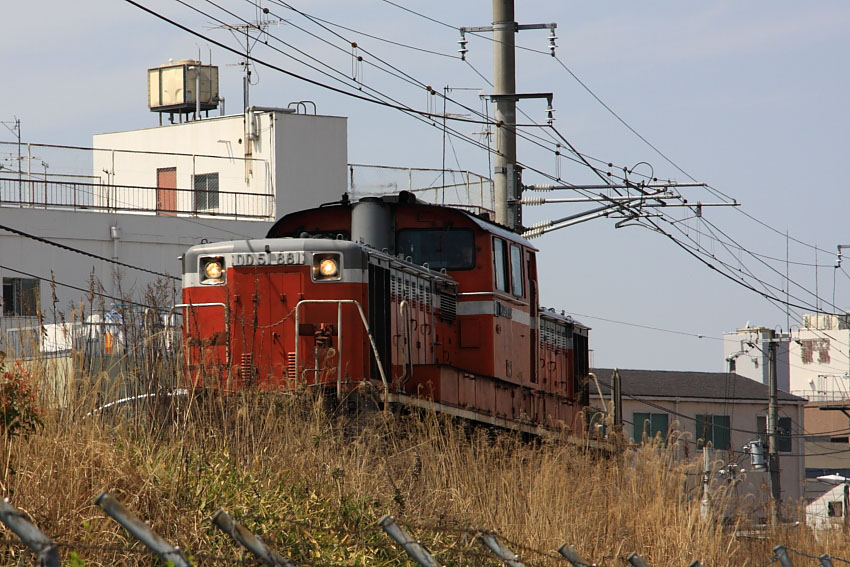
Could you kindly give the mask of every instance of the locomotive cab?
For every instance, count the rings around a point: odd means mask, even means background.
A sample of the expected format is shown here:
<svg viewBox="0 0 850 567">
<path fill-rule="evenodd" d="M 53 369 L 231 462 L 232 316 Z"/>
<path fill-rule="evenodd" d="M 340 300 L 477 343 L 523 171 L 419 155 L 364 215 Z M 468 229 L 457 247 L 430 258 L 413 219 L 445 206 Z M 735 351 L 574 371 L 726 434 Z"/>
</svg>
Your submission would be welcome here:
<svg viewBox="0 0 850 567">
<path fill-rule="evenodd" d="M 586 403 L 587 327 L 537 305 L 536 249 L 522 237 L 464 210 L 421 203 L 406 193 L 397 197 L 345 202 L 289 214 L 276 221 L 265 238 L 194 246 L 183 258 L 184 326 L 190 374 L 195 382 L 228 389 L 253 388 L 271 389 L 322 388 L 340 397 L 370 389 L 385 402 L 411 404 L 506 427 L 566 426 L 578 429 L 580 412 Z"/>
</svg>

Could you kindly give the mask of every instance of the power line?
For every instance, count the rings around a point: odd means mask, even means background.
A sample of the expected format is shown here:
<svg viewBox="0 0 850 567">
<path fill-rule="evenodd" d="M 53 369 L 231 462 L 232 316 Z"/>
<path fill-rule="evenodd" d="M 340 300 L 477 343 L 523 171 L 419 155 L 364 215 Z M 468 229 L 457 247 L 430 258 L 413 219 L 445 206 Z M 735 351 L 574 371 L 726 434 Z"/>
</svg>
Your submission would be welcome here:
<svg viewBox="0 0 850 567">
<path fill-rule="evenodd" d="M 371 34 L 320 18 L 316 16 L 311 16 L 312 19 L 329 25 L 379 41 L 392 45 L 447 58 L 458 59 L 460 58 L 456 55 L 452 55 L 402 43 L 377 36 Z"/>
<path fill-rule="evenodd" d="M 92 289 L 87 289 L 58 281 L 53 278 L 46 278 L 3 265 L 0 265 L 0 269 L 6 270 L 26 276 L 30 278 L 46 282 L 60 286 L 72 289 L 96 296 L 116 301 L 120 303 L 127 303 L 141 307 L 154 308 L 153 306 L 117 297 L 96 291 Z"/>
<path fill-rule="evenodd" d="M 568 73 L 577 82 L 601 105 L 630 131 L 678 171 L 692 181 L 696 182 L 695 178 L 681 167 L 674 161 L 642 135 L 627 122 L 606 103 L 557 56 L 553 57 Z M 794 237 L 790 237 L 785 233 L 773 227 L 739 208 L 739 212 L 760 225 L 780 235 L 784 236 L 797 243 L 810 248 L 814 248 L 817 246 L 805 242 Z M 733 200 L 730 196 L 713 186 L 707 184 L 707 188 L 717 196 L 729 200 Z"/>
<path fill-rule="evenodd" d="M 384 2 L 391 5 L 417 16 L 453 30 L 458 30 L 458 28 L 449 24 L 428 16 L 396 3 L 389 0 L 381 0 Z"/>
<path fill-rule="evenodd" d="M 648 325 L 606 318 L 600 316 L 580 314 L 581 313 L 571 312 L 573 316 L 592 319 L 639 328 L 684 336 L 692 337 L 700 339 L 707 339 L 719 341 L 723 341 L 723 338 L 696 333 L 661 328 Z"/>
<path fill-rule="evenodd" d="M 691 180 L 696 182 L 696 179 L 640 133 L 606 103 L 557 56 L 553 56 L 556 62 L 599 103 L 631 132 L 652 149 L 673 167 Z M 442 26 L 452 29 L 458 29 L 457 27 L 406 7 L 389 0 L 381 0 L 386 3 Z M 816 247 L 799 239 L 793 238 L 742 210 L 738 211 L 763 226 L 798 243 L 811 248 Z M 713 186 L 708 185 L 707 188 L 718 196 L 734 202 L 731 197 Z M 518 46 L 516 47 L 548 56 L 552 56 L 549 52 L 525 48 Z M 487 36 L 479 36 L 492 41 L 498 41 Z M 593 157 L 595 161 L 603 162 Z M 477 69 L 472 68 L 477 74 Z"/>
<path fill-rule="evenodd" d="M 101 256 L 39 237 L 5 225 L 0 225 L 0 229 L 45 244 L 96 259 L 102 261 L 163 277 L 175 280 L 179 280 L 182 278 L 136 266 L 112 259 Z"/>
<path fill-rule="evenodd" d="M 693 255 L 705 264 L 726 277 L 743 285 L 749 289 L 756 292 L 768 299 L 791 306 L 792 305 L 806 309 L 812 309 L 809 305 L 800 306 L 787 301 L 783 301 L 773 296 L 767 291 L 762 291 L 757 289 L 742 279 L 744 278 L 739 279 L 719 269 L 711 263 L 704 260 L 685 246 L 676 238 L 668 232 L 661 230 L 656 223 L 650 221 L 649 224 L 658 231 L 666 235 L 674 241 L 678 245 Z M 259 62 L 272 68 L 320 86 L 327 87 L 334 91 L 381 104 L 400 110 L 404 112 L 428 117 L 432 119 L 441 115 L 413 110 L 409 107 L 387 104 L 372 98 L 361 97 L 358 95 L 319 83 L 280 68 L 255 58 L 251 58 Z M 126 0 L 130 3 L 193 34 L 206 39 L 210 39 L 161 15 L 136 3 L 131 0 Z M 571 150 L 580 157 L 582 162 L 589 167 L 607 182 L 606 178 L 602 176 L 598 169 L 590 165 L 584 157 L 579 154 L 572 145 L 567 143 Z M 455 133 L 458 137 L 462 137 L 471 143 L 483 149 L 483 145 L 459 133 Z M 625 211 L 631 211 L 631 214 L 637 216 L 635 211 L 632 211 L 627 207 L 622 206 L 618 208 Z M 217 45 L 221 46 L 231 51 L 236 51 L 217 42 L 213 41 Z M 749 275 L 764 285 L 766 283 L 756 278 L 750 271 Z M 721 264 L 727 269 L 732 268 L 721 260 Z M 481 121 L 465 120 L 461 121 L 481 123 Z M 458 117 L 449 117 L 452 119 L 458 119 Z M 493 124 L 488 119 L 487 124 Z M 434 122 L 432 126 L 439 127 Z M 697 251 L 701 253 L 698 244 Z M 529 168 L 535 171 L 540 171 L 533 168 Z M 339 34 L 334 34 L 340 37 Z"/>
<path fill-rule="evenodd" d="M 305 82 L 348 97 L 402 111 L 414 113 L 424 117 L 435 118 L 441 117 L 441 115 L 392 104 L 335 87 L 290 71 L 251 55 L 246 55 L 238 50 L 190 28 L 133 0 L 124 0 L 128 3 L 157 18 L 216 46 L 268 68 L 282 73 Z M 483 124 L 487 122 L 461 117 L 453 116 L 447 118 L 456 121 L 477 124 Z"/>
</svg>

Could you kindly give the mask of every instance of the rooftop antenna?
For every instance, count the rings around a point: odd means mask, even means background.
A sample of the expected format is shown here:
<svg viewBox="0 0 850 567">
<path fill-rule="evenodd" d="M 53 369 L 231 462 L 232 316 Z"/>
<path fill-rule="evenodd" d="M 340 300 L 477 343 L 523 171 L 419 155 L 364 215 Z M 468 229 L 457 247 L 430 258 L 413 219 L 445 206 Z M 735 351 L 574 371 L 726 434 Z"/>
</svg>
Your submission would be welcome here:
<svg viewBox="0 0 850 567">
<path fill-rule="evenodd" d="M 241 24 L 224 24 L 211 29 L 228 29 L 239 42 L 244 42 L 244 58 L 239 64 L 244 68 L 243 85 L 243 108 L 247 109 L 250 105 L 249 89 L 252 83 L 252 73 L 251 52 L 259 41 L 267 42 L 267 38 L 262 38 L 266 33 L 266 29 L 271 25 L 278 25 L 286 20 L 281 19 L 271 20 L 262 17 L 270 13 L 267 7 L 261 8 L 262 12 L 260 15 L 260 5 L 257 4 L 257 19 L 252 22 L 245 21 Z"/>
</svg>

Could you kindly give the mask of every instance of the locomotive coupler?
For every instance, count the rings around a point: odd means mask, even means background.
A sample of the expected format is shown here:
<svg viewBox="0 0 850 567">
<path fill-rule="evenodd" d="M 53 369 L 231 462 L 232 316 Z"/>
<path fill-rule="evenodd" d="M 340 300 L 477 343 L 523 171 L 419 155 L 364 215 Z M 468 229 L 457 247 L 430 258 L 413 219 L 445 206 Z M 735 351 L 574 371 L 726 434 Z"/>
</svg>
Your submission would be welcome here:
<svg viewBox="0 0 850 567">
<path fill-rule="evenodd" d="M 333 337 L 336 333 L 336 328 L 332 325 L 326 325 L 325 323 L 321 323 L 319 328 L 314 333 L 315 344 L 317 348 L 327 348 L 332 346 Z"/>
</svg>

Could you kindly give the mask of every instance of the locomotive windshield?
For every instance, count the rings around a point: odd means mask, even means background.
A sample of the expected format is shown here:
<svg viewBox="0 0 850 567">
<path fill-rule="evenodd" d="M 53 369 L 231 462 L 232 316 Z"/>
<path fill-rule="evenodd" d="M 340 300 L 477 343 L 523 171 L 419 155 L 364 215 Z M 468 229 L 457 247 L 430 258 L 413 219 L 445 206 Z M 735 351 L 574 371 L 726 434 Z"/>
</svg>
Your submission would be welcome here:
<svg viewBox="0 0 850 567">
<path fill-rule="evenodd" d="M 431 269 L 461 270 L 475 268 L 475 247 L 473 231 L 466 229 L 402 229 L 397 232 L 397 248 L 398 253 L 410 258 L 414 263 L 421 264 L 427 263 Z"/>
</svg>

